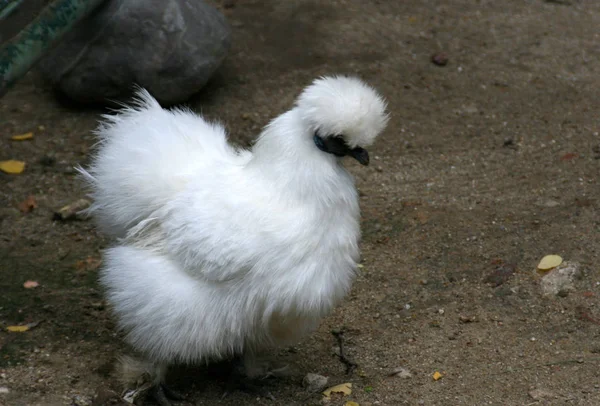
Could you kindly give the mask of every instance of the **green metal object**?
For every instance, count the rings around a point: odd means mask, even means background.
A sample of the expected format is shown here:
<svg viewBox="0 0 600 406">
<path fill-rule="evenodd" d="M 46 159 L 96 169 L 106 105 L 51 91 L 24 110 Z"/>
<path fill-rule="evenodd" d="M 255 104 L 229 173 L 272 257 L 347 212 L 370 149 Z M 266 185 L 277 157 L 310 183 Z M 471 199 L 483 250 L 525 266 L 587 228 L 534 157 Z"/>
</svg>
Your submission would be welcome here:
<svg viewBox="0 0 600 406">
<path fill-rule="evenodd" d="M 24 0 L 0 0 L 0 20 L 2 20 L 11 14 L 23 1 Z"/>
<path fill-rule="evenodd" d="M 37 18 L 33 21 L 16 36 L 7 42 L 0 50 L 0 97 L 4 96 L 10 86 L 27 73 L 32 66 L 79 21 L 106 0 L 56 0 L 44 8 Z"/>
</svg>

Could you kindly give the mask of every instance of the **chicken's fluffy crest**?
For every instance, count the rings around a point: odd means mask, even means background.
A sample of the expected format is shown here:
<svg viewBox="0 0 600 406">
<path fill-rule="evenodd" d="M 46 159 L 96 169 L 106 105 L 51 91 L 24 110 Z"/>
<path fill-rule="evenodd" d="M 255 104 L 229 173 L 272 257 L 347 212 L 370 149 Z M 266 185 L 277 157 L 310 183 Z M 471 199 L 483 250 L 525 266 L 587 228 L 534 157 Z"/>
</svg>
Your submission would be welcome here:
<svg viewBox="0 0 600 406">
<path fill-rule="evenodd" d="M 368 85 L 357 78 L 340 76 L 328 76 L 316 80 L 302 92 L 297 101 L 297 105 L 301 110 L 302 117 L 314 131 L 318 131 L 321 136 L 343 135 L 349 147 L 365 147 L 371 145 L 376 137 L 381 133 L 386 126 L 389 118 L 386 112 L 386 103 L 383 98 Z"/>
</svg>

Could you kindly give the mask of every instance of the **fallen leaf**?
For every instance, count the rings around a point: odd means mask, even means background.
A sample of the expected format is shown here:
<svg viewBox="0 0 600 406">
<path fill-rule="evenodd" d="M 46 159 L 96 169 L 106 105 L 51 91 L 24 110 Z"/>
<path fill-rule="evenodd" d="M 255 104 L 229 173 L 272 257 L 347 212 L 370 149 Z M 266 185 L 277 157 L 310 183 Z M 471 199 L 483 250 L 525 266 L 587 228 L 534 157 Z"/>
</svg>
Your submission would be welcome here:
<svg viewBox="0 0 600 406">
<path fill-rule="evenodd" d="M 575 198 L 575 205 L 578 207 L 590 207 L 594 205 L 594 201 L 593 199 L 581 198 Z"/>
<path fill-rule="evenodd" d="M 19 174 L 23 172 L 25 167 L 25 162 L 16 160 L 8 160 L 4 161 L 0 161 L 0 170 L 6 173 L 11 174 Z"/>
<path fill-rule="evenodd" d="M 542 271 L 548 271 L 560 265 L 563 261 L 563 260 L 560 256 L 556 255 L 546 255 L 546 256 L 542 258 L 542 259 L 538 265 L 537 268 Z"/>
<path fill-rule="evenodd" d="M 27 133 L 22 134 L 18 135 L 15 135 L 11 137 L 11 140 L 15 141 L 19 141 L 26 140 L 33 138 L 33 132 L 29 132 Z"/>
<path fill-rule="evenodd" d="M 29 280 L 23 284 L 24 289 L 25 288 L 28 289 L 35 288 L 39 286 L 39 284 L 37 281 Z"/>
<path fill-rule="evenodd" d="M 88 271 L 92 271 L 98 268 L 101 264 L 101 259 L 95 258 L 90 256 L 83 260 L 80 260 L 76 262 L 74 266 L 77 271 L 79 272 Z"/>
<path fill-rule="evenodd" d="M 90 201 L 86 199 L 80 199 L 72 203 L 63 207 L 54 213 L 54 220 L 66 221 L 71 219 L 76 220 L 85 218 L 85 214 L 81 213 L 91 205 Z"/>
<path fill-rule="evenodd" d="M 437 371 L 432 375 L 432 378 L 436 381 L 442 378 L 443 376 L 444 375 Z"/>
<path fill-rule="evenodd" d="M 352 401 L 348 401 L 343 405 L 346 406 L 361 406 L 356 402 Z"/>
<path fill-rule="evenodd" d="M 33 211 L 33 209 L 38 208 L 37 203 L 34 196 L 30 195 L 25 200 L 18 204 L 18 208 L 21 212 L 26 213 Z"/>
<path fill-rule="evenodd" d="M 573 159 L 577 157 L 578 155 L 574 153 L 566 153 L 559 159 L 562 161 L 568 161 Z"/>
<path fill-rule="evenodd" d="M 5 329 L 10 332 L 24 332 L 29 330 L 31 328 L 27 325 L 23 325 L 19 326 L 9 326 Z"/>
<path fill-rule="evenodd" d="M 32 322 L 25 325 L 13 326 L 8 326 L 7 325 L 6 330 L 10 332 L 25 332 L 32 329 L 40 324 L 40 320 L 36 322 Z"/>
<path fill-rule="evenodd" d="M 344 383 L 329 388 L 324 391 L 323 394 L 326 397 L 330 397 L 332 393 L 341 393 L 344 395 L 350 395 L 352 392 L 352 383 Z"/>
</svg>

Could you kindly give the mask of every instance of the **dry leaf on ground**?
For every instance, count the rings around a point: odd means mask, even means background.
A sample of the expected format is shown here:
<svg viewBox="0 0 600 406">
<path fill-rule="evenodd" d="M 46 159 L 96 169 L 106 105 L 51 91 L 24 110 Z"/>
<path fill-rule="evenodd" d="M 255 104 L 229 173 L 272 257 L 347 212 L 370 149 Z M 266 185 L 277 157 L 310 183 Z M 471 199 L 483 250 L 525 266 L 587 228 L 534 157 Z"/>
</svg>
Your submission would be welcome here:
<svg viewBox="0 0 600 406">
<path fill-rule="evenodd" d="M 91 203 L 88 199 L 80 199 L 63 207 L 54 213 L 54 219 L 64 221 L 82 219 L 86 217 L 81 215 L 82 211 L 90 207 Z"/>
<path fill-rule="evenodd" d="M 25 162 L 16 160 L 8 160 L 4 161 L 0 161 L 0 170 L 6 173 L 11 174 L 19 174 L 23 172 L 25 167 Z"/>
<path fill-rule="evenodd" d="M 26 140 L 33 138 L 33 132 L 30 132 L 26 133 L 12 136 L 11 139 L 11 140 L 15 141 L 19 141 Z"/>
<path fill-rule="evenodd" d="M 39 286 L 39 284 L 37 281 L 29 280 L 25 282 L 24 281 L 23 287 L 27 289 L 35 288 Z"/>
<path fill-rule="evenodd" d="M 12 326 L 8 326 L 7 325 L 6 330 L 10 332 L 25 332 L 32 329 L 41 323 L 38 321 L 39 322 L 35 322 L 29 323 L 25 325 Z"/>
<path fill-rule="evenodd" d="M 545 255 L 540 262 L 537 267 L 539 270 L 546 271 L 550 270 L 560 265 L 563 261 L 562 257 L 561 257 L 557 255 Z"/>
<path fill-rule="evenodd" d="M 352 392 L 352 383 L 344 383 L 329 388 L 324 391 L 323 394 L 326 397 L 330 397 L 332 393 L 340 393 L 344 395 L 350 395 Z"/>
<path fill-rule="evenodd" d="M 80 272 L 88 271 L 92 271 L 98 268 L 101 264 L 101 259 L 92 257 L 90 256 L 83 260 L 80 260 L 76 262 L 74 266 L 77 271 Z"/>
<path fill-rule="evenodd" d="M 38 207 L 37 203 L 34 196 L 30 195 L 24 200 L 18 204 L 18 208 L 21 212 L 26 213 L 28 213 L 32 211 L 36 208 Z"/>
</svg>

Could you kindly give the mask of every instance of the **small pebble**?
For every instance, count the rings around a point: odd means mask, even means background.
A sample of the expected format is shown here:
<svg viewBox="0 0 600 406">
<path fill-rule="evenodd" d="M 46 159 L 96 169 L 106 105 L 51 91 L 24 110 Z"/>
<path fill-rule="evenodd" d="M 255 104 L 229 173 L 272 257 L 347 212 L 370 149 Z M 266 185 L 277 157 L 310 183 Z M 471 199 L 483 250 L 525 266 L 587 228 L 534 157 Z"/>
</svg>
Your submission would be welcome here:
<svg viewBox="0 0 600 406">
<path fill-rule="evenodd" d="M 39 159 L 39 163 L 43 166 L 48 166 L 46 167 L 52 166 L 56 164 L 56 158 L 52 155 L 44 155 Z"/>
<path fill-rule="evenodd" d="M 397 376 L 403 379 L 407 379 L 412 378 L 412 374 L 408 369 L 401 367 L 395 369 L 388 375 L 391 376 Z"/>
<path fill-rule="evenodd" d="M 506 147 L 514 147 L 515 145 L 514 140 L 512 138 L 508 138 L 504 140 L 503 146 Z"/>
<path fill-rule="evenodd" d="M 537 400 L 537 401 L 553 397 L 554 395 L 550 392 L 539 389 L 533 389 L 535 390 L 531 390 L 528 394 L 533 400 Z"/>
<path fill-rule="evenodd" d="M 431 60 L 435 65 L 440 66 L 446 66 L 449 60 L 448 56 L 446 53 L 442 52 L 441 53 L 435 54 L 432 56 Z"/>
<path fill-rule="evenodd" d="M 302 384 L 305 387 L 307 391 L 313 393 L 318 392 L 325 388 L 328 382 L 328 378 L 324 376 L 317 374 L 312 373 L 308 373 L 303 379 Z"/>
<path fill-rule="evenodd" d="M 475 321 L 476 320 L 475 316 L 471 316 L 461 315 L 459 317 L 459 321 L 462 323 L 470 323 Z"/>
<path fill-rule="evenodd" d="M 72 400 L 74 406 L 91 406 L 92 403 L 88 398 L 81 395 L 75 395 Z"/>
</svg>

